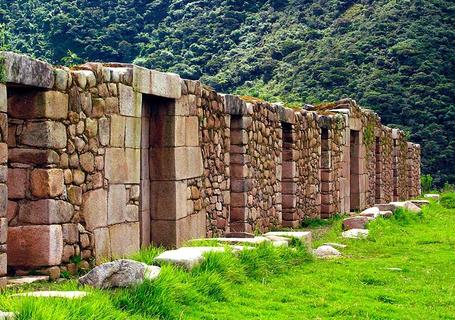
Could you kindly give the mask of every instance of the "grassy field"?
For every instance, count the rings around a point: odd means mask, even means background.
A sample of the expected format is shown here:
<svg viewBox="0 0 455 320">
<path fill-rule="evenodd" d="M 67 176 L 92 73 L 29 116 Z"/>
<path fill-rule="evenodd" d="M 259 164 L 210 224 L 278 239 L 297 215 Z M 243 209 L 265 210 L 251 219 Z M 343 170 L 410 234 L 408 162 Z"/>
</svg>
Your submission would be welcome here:
<svg viewBox="0 0 455 320">
<path fill-rule="evenodd" d="M 126 290 L 102 291 L 82 288 L 92 293 L 86 299 L 69 301 L 57 299 L 18 298 L 9 296 L 15 290 L 9 289 L 0 296 L 0 309 L 19 312 L 19 319 L 262 319 L 455 319 L 455 209 L 446 209 L 435 202 L 424 209 L 421 215 L 400 211 L 391 219 L 378 219 L 370 224 L 370 236 L 365 240 L 346 240 L 340 238 L 341 220 L 335 221 L 321 237 L 314 242 L 314 246 L 327 242 L 337 242 L 347 244 L 348 248 L 342 249 L 344 258 L 336 260 L 314 260 L 304 247 L 298 244 L 290 248 L 275 248 L 265 245 L 256 250 L 246 251 L 237 256 L 230 254 L 210 254 L 202 265 L 190 272 L 164 265 L 160 279 Z M 71 290 L 79 289 L 76 280 L 40 285 L 40 289 Z M 150 263 L 159 250 L 151 249 L 137 254 L 134 258 Z M 37 285 L 19 289 L 28 291 Z"/>
</svg>

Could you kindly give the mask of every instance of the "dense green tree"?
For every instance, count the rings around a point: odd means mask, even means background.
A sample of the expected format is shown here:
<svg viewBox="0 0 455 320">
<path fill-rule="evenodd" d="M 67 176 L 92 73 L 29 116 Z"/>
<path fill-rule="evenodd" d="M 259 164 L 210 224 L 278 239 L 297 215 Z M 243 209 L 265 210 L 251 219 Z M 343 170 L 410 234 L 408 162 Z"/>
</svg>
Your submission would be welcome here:
<svg viewBox="0 0 455 320">
<path fill-rule="evenodd" d="M 435 175 L 435 185 L 441 185 L 446 181 L 455 184 L 455 143 L 453 138 L 455 134 L 455 3 L 450 0 L 195 0 L 136 0 L 132 1 L 106 0 L 5 0 L 0 3 L 0 23 L 5 24 L 8 44 L 12 49 L 34 55 L 55 63 L 63 63 L 69 60 L 68 50 L 76 57 L 86 60 L 133 62 L 148 67 L 180 73 L 184 77 L 201 80 L 221 91 L 231 91 L 294 104 L 313 103 L 351 97 L 380 114 L 384 123 L 393 124 L 410 132 L 413 140 L 423 145 L 423 172 Z"/>
</svg>

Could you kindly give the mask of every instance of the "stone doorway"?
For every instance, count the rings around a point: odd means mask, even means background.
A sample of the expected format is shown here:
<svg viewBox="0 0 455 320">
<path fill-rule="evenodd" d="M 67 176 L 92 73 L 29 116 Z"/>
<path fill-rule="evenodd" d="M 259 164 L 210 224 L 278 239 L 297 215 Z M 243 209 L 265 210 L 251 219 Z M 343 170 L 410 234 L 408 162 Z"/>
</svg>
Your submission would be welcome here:
<svg viewBox="0 0 455 320">
<path fill-rule="evenodd" d="M 333 198 L 332 191 L 333 193 L 334 184 L 332 180 L 332 173 L 331 152 L 330 147 L 331 145 L 330 132 L 328 128 L 321 128 L 321 162 L 320 166 L 321 176 L 321 218 L 329 218 L 333 211 Z"/>
<path fill-rule="evenodd" d="M 350 211 L 360 210 L 360 148 L 360 132 L 355 130 L 351 130 L 350 133 Z"/>
<path fill-rule="evenodd" d="M 251 228 L 247 221 L 248 216 L 247 199 L 247 193 L 251 188 L 251 184 L 248 178 L 247 157 L 247 134 L 244 127 L 244 117 L 240 115 L 231 115 L 230 140 L 230 163 L 231 185 L 231 192 L 230 229 L 231 232 L 251 232 Z"/>
<path fill-rule="evenodd" d="M 189 137 L 187 131 L 188 116 L 178 114 L 178 100 L 143 94 L 142 140 L 141 153 L 141 237 L 142 247 L 151 244 L 169 247 L 181 245 L 181 240 L 184 236 L 182 226 L 188 213 L 187 202 L 187 190 L 188 168 L 194 159 L 190 151 L 199 151 L 201 149 L 187 147 Z M 198 137 L 197 126 L 196 131 L 191 133 L 197 141 Z"/>
<path fill-rule="evenodd" d="M 375 170 L 376 174 L 375 185 L 375 203 L 381 203 L 383 202 L 382 189 L 382 170 L 383 166 L 382 161 L 381 150 L 380 137 L 376 137 L 375 142 L 375 155 L 376 165 Z"/>
<path fill-rule="evenodd" d="M 297 198 L 296 193 L 298 176 L 297 175 L 296 162 L 294 159 L 294 138 L 293 125 L 282 121 L 282 134 L 283 138 L 282 153 L 282 223 L 284 227 L 298 227 L 300 222 L 297 210 Z"/>
</svg>

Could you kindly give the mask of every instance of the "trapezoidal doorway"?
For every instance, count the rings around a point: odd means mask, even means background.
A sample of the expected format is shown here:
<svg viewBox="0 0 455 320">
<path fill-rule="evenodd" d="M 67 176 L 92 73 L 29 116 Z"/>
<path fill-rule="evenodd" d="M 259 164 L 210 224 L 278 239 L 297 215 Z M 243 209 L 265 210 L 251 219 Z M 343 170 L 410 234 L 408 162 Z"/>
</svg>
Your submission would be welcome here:
<svg viewBox="0 0 455 320">
<path fill-rule="evenodd" d="M 360 140 L 360 131 L 351 130 L 350 133 L 350 211 L 360 210 Z"/>
</svg>

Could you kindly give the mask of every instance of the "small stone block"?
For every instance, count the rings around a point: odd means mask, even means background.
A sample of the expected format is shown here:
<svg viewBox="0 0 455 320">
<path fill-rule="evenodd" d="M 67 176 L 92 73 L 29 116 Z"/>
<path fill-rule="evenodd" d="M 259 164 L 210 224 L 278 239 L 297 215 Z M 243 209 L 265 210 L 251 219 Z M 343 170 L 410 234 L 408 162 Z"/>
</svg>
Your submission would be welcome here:
<svg viewBox="0 0 455 320">
<path fill-rule="evenodd" d="M 37 226 L 29 226 L 9 227 L 8 234 L 8 245 L 7 249 L 8 257 L 8 265 L 12 266 L 31 267 L 35 267 L 59 265 L 61 262 L 63 247 L 62 229 L 60 225 L 41 225 Z"/>
</svg>

